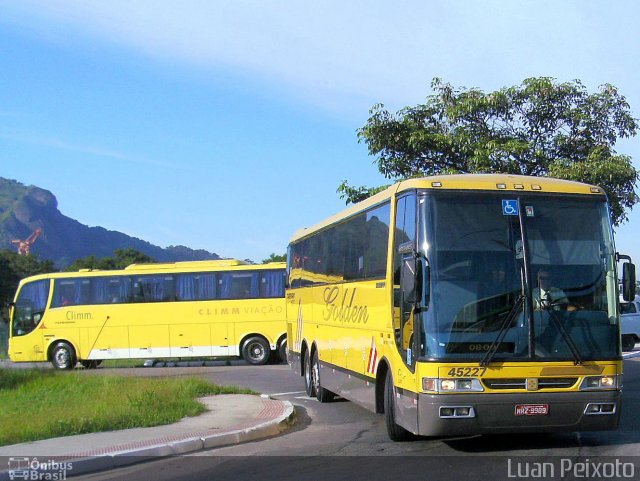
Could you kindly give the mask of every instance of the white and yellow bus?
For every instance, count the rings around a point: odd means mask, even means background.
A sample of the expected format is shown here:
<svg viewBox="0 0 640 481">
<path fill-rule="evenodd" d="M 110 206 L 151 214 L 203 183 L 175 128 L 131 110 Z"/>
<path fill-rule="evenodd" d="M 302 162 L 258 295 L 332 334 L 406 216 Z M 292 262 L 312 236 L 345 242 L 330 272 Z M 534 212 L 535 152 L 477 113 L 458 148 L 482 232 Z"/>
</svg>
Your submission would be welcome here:
<svg viewBox="0 0 640 481">
<path fill-rule="evenodd" d="M 120 271 L 85 271 L 36 275 L 21 281 L 10 310 L 9 358 L 14 362 L 49 361 L 58 369 L 72 369 L 78 361 L 90 369 L 106 359 L 217 357 L 240 356 L 252 364 L 263 364 L 277 355 L 284 359 L 286 350 L 284 289 L 285 277 L 285 263 L 252 265 L 236 260 L 206 261 L 132 265 Z"/>
<path fill-rule="evenodd" d="M 304 377 L 306 392 L 324 402 L 337 394 L 385 416 L 389 436 L 396 441 L 412 434 L 435 436 L 486 433 L 616 429 L 620 418 L 622 375 L 617 276 L 617 256 L 614 246 L 606 196 L 599 187 L 552 179 L 505 175 L 448 175 L 404 181 L 313 226 L 295 233 L 288 250 L 287 325 L 288 359 L 294 370 Z M 629 297 L 636 272 L 630 262 L 624 263 L 626 293 Z"/>
</svg>

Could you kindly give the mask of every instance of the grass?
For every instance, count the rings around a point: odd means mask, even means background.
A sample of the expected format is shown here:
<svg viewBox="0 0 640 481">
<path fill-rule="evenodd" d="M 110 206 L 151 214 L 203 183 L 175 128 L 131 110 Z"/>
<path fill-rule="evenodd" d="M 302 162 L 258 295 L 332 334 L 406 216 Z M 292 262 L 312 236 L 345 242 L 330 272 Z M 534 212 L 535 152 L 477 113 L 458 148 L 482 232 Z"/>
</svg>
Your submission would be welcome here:
<svg viewBox="0 0 640 481">
<path fill-rule="evenodd" d="M 108 375 L 94 376 L 85 375 L 82 371 L 72 372 L 32 369 L 0 369 L 0 442 L 0 446 L 42 439 L 94 432 L 160 425 L 175 422 L 186 416 L 196 416 L 206 409 L 195 398 L 207 395 L 243 393 L 254 395 L 252 391 L 235 387 L 218 386 L 198 378 L 135 378 Z"/>
</svg>

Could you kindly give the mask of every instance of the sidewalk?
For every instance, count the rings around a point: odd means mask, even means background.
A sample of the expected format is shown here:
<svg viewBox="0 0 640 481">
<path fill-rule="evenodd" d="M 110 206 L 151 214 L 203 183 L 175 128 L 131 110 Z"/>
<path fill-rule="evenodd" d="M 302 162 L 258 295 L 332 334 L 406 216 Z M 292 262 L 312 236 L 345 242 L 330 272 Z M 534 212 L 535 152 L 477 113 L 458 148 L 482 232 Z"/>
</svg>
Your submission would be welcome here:
<svg viewBox="0 0 640 481">
<path fill-rule="evenodd" d="M 295 415 L 293 406 L 290 402 L 270 399 L 266 396 L 238 395 L 218 395 L 200 399 L 209 410 L 198 417 L 187 418 L 170 425 L 71 436 L 0 447 L 0 480 L 10 479 L 10 474 L 17 478 L 15 467 L 10 465 L 10 458 L 18 458 L 27 463 L 36 458 L 38 463 L 45 463 L 51 459 L 58 463 L 67 462 L 73 466 L 68 469 L 67 477 L 89 472 L 109 469 L 163 456 L 169 456 L 245 442 L 276 435 L 290 427 L 294 422 Z M 22 471 L 29 471 L 28 467 L 21 467 Z"/>
</svg>

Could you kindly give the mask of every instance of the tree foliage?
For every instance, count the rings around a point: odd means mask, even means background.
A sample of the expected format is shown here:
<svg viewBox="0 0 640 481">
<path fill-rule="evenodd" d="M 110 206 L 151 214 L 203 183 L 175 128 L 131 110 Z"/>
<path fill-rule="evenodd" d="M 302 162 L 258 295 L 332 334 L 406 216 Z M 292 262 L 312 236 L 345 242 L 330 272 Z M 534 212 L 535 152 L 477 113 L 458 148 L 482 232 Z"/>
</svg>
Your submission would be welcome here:
<svg viewBox="0 0 640 481">
<path fill-rule="evenodd" d="M 131 264 L 135 264 L 155 262 L 153 258 L 133 248 L 117 249 L 114 252 L 114 257 L 97 258 L 92 255 L 77 260 L 66 268 L 67 271 L 77 271 L 81 269 L 108 270 L 112 270 L 123 269 Z"/>
<path fill-rule="evenodd" d="M 0 305 L 4 305 L 13 299 L 20 280 L 33 275 L 58 271 L 51 260 L 40 260 L 37 255 L 32 254 L 24 256 L 7 249 L 0 251 Z M 94 256 L 90 256 L 77 260 L 65 270 L 76 271 L 80 269 L 99 269 L 106 270 L 121 269 L 133 263 L 142 263 L 155 262 L 152 258 L 134 249 L 119 249 L 114 251 L 114 257 L 98 259 Z"/>
<path fill-rule="evenodd" d="M 264 259 L 262 260 L 262 264 L 265 264 L 273 262 L 286 262 L 287 258 L 286 252 L 285 254 L 279 254 L 271 253 L 269 257 L 270 258 Z"/>
<path fill-rule="evenodd" d="M 19 281 L 24 278 L 33 275 L 52 272 L 56 271 L 53 262 L 48 260 L 41 261 L 37 255 L 18 255 L 15 251 L 5 249 L 0 251 L 0 303 L 3 305 L 12 300 L 16 292 Z"/>
<path fill-rule="evenodd" d="M 428 175 L 456 173 L 504 173 L 537 176 L 547 176 L 599 185 L 608 193 L 614 225 L 627 220 L 627 211 L 639 201 L 634 189 L 639 176 L 629 156 L 616 153 L 614 147 L 618 139 L 634 136 L 638 127 L 627 102 L 614 86 L 606 83 L 591 95 L 580 81 L 558 83 L 550 77 L 525 79 L 521 85 L 486 93 L 478 89 L 456 88 L 436 78 L 432 83 L 433 94 L 428 96 L 425 103 L 402 109 L 394 114 L 385 109 L 383 104 L 374 104 L 367 122 L 358 132 L 359 141 L 366 143 L 370 154 L 374 156 L 380 172 L 387 178 L 395 180 Z M 376 192 L 376 188 L 350 187 L 345 180 L 337 190 L 349 202 L 356 202 Z"/>
</svg>

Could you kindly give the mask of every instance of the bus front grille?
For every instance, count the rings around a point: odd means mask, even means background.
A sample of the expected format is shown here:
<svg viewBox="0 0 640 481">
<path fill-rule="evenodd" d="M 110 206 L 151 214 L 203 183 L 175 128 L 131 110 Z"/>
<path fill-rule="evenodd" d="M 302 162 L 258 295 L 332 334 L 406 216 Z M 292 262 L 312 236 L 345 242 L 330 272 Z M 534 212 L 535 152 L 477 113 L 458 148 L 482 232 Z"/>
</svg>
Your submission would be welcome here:
<svg viewBox="0 0 640 481">
<path fill-rule="evenodd" d="M 494 390 L 520 389 L 527 390 L 527 378 L 486 378 L 481 380 L 487 388 Z M 568 389 L 575 385 L 578 379 L 577 377 L 572 378 L 537 378 L 537 389 Z"/>
</svg>

